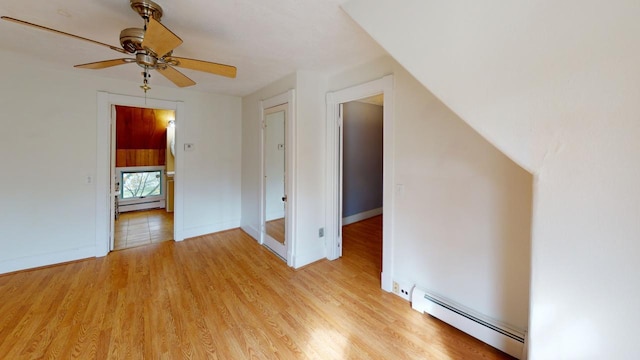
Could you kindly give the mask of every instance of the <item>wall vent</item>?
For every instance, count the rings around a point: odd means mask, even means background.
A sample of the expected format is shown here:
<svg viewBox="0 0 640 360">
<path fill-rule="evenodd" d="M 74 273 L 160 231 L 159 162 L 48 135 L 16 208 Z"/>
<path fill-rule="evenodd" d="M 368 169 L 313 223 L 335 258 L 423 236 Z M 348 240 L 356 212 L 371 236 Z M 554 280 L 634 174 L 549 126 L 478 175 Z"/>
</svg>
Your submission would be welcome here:
<svg viewBox="0 0 640 360">
<path fill-rule="evenodd" d="M 487 319 L 479 315 L 474 315 L 468 310 L 464 310 L 459 306 L 448 300 L 415 287 L 412 294 L 412 308 L 422 313 L 427 313 L 472 336 L 504 352 L 519 359 L 526 359 L 525 338 L 525 333 L 510 328 L 493 320 Z"/>
</svg>

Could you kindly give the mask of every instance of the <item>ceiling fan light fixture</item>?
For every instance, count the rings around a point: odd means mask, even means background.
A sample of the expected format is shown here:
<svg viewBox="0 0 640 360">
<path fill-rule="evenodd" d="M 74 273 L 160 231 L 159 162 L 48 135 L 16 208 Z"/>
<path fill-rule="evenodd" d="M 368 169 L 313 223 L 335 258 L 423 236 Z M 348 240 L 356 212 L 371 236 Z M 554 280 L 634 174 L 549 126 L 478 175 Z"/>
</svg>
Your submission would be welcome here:
<svg viewBox="0 0 640 360">
<path fill-rule="evenodd" d="M 173 56 L 173 50 L 182 44 L 182 39 L 168 28 L 159 22 L 163 14 L 162 6 L 150 0 L 130 0 L 130 7 L 144 19 L 144 28 L 127 28 L 120 32 L 120 47 L 114 46 L 87 38 L 40 25 L 5 16 L 0 17 L 3 20 L 70 37 L 106 47 L 123 54 L 136 56 L 132 58 L 122 58 L 106 60 L 77 65 L 73 67 L 84 69 L 103 69 L 125 64 L 136 63 L 143 68 L 143 83 L 140 87 L 146 92 L 152 88 L 147 84 L 150 77 L 150 70 L 155 70 L 178 87 L 186 87 L 196 85 L 195 81 L 179 71 L 176 67 L 214 74 L 231 78 L 236 78 L 236 67 L 207 61 Z"/>
<path fill-rule="evenodd" d="M 150 54 L 148 54 L 144 52 L 139 52 L 136 54 L 136 58 L 135 62 L 140 66 L 146 69 L 145 70 L 145 71 L 149 68 L 153 69 L 156 68 L 158 61 L 156 57 Z"/>
</svg>

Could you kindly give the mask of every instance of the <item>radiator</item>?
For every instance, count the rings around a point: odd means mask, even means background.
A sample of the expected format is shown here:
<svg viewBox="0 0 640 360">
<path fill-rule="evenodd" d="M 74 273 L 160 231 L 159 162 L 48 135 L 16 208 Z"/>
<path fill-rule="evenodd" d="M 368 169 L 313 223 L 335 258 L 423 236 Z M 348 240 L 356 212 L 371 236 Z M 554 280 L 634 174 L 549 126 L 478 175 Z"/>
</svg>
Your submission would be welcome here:
<svg viewBox="0 0 640 360">
<path fill-rule="evenodd" d="M 506 353 L 519 359 L 526 359 L 525 338 L 525 334 L 516 330 L 511 329 L 506 326 L 473 314 L 467 310 L 463 310 L 458 306 L 443 298 L 420 289 L 414 288 L 412 295 L 412 308 L 422 313 L 426 313 L 437 318 L 466 333 Z"/>
</svg>

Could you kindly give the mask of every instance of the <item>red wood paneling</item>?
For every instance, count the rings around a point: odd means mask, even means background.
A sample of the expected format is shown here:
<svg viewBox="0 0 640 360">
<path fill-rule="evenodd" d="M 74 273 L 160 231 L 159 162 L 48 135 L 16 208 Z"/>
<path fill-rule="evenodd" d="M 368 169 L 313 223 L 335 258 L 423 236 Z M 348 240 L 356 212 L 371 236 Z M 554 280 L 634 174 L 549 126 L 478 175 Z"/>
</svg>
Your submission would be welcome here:
<svg viewBox="0 0 640 360">
<path fill-rule="evenodd" d="M 173 110 L 162 110 L 141 108 L 122 106 L 116 106 L 116 166 L 120 167 L 131 166 L 160 166 L 165 165 L 166 159 L 166 130 L 169 119 L 173 119 Z"/>
</svg>

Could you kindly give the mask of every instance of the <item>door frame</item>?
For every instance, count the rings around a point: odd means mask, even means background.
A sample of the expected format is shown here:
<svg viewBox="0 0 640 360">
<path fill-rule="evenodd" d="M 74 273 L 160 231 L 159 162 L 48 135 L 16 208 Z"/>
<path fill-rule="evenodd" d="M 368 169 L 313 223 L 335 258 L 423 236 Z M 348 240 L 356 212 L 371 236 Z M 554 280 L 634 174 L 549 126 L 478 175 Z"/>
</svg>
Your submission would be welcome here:
<svg viewBox="0 0 640 360">
<path fill-rule="evenodd" d="M 96 209 L 96 231 L 95 236 L 96 256 L 106 256 L 113 248 L 112 239 L 114 210 L 114 202 L 112 198 L 111 184 L 112 176 L 112 151 L 111 146 L 112 136 L 112 106 L 117 105 L 156 109 L 166 109 L 175 111 L 175 123 L 176 129 L 175 136 L 176 150 L 175 159 L 176 163 L 174 181 L 174 238 L 176 242 L 185 239 L 182 233 L 183 225 L 183 184 L 179 175 L 183 173 L 183 153 L 180 147 L 179 127 L 183 126 L 186 110 L 183 102 L 116 94 L 100 91 L 97 94 L 97 138 Z"/>
<path fill-rule="evenodd" d="M 327 131 L 326 198 L 326 252 L 328 260 L 334 260 L 342 256 L 342 221 L 341 217 L 342 189 L 342 179 L 341 168 L 342 164 L 341 143 L 342 123 L 341 104 L 380 94 L 384 95 L 383 112 L 383 237 L 381 288 L 388 292 L 392 291 L 393 276 L 394 220 L 394 154 L 395 150 L 394 125 L 394 75 L 387 75 L 379 79 L 333 92 L 328 92 L 326 96 Z"/>
<path fill-rule="evenodd" d="M 288 118 L 285 119 L 285 190 L 287 197 L 287 202 L 285 208 L 285 225 L 286 223 L 285 235 L 286 255 L 285 260 L 288 266 L 293 266 L 293 256 L 295 249 L 295 231 L 296 227 L 295 210 L 296 205 L 295 182 L 295 153 L 296 155 L 295 132 L 296 117 L 295 108 L 295 90 L 291 89 L 286 92 L 264 100 L 259 101 L 259 109 L 260 113 L 259 120 L 259 125 L 261 130 L 260 143 L 260 221 L 259 243 L 265 246 L 265 238 L 266 234 L 265 223 L 266 218 L 265 207 L 265 181 L 264 160 L 265 156 L 264 152 L 265 122 L 265 110 L 280 105 L 287 105 L 287 111 Z"/>
<path fill-rule="evenodd" d="M 263 174 L 263 188 L 264 194 L 263 198 L 264 230 L 262 234 L 264 245 L 284 259 L 286 259 L 287 251 L 286 247 L 288 243 L 287 238 L 288 233 L 286 228 L 287 220 L 287 216 L 286 211 L 288 206 L 287 188 L 287 174 L 289 170 L 286 167 L 287 156 L 286 151 L 287 146 L 286 141 L 286 137 L 288 133 L 286 126 L 288 123 L 288 106 L 286 103 L 263 109 L 263 115 L 262 136 L 263 152 L 262 164 Z M 281 243 L 270 235 L 267 231 L 266 225 L 268 221 L 267 202 L 266 198 L 268 194 L 267 159 L 267 140 L 268 142 L 267 130 L 268 126 L 267 122 L 268 116 L 280 112 L 284 112 L 284 122 L 282 131 L 284 132 L 284 147 L 283 151 L 284 157 L 284 173 L 282 174 L 284 178 L 284 188 L 282 188 L 283 196 L 287 198 L 283 198 L 285 226 L 283 243 Z"/>
</svg>

